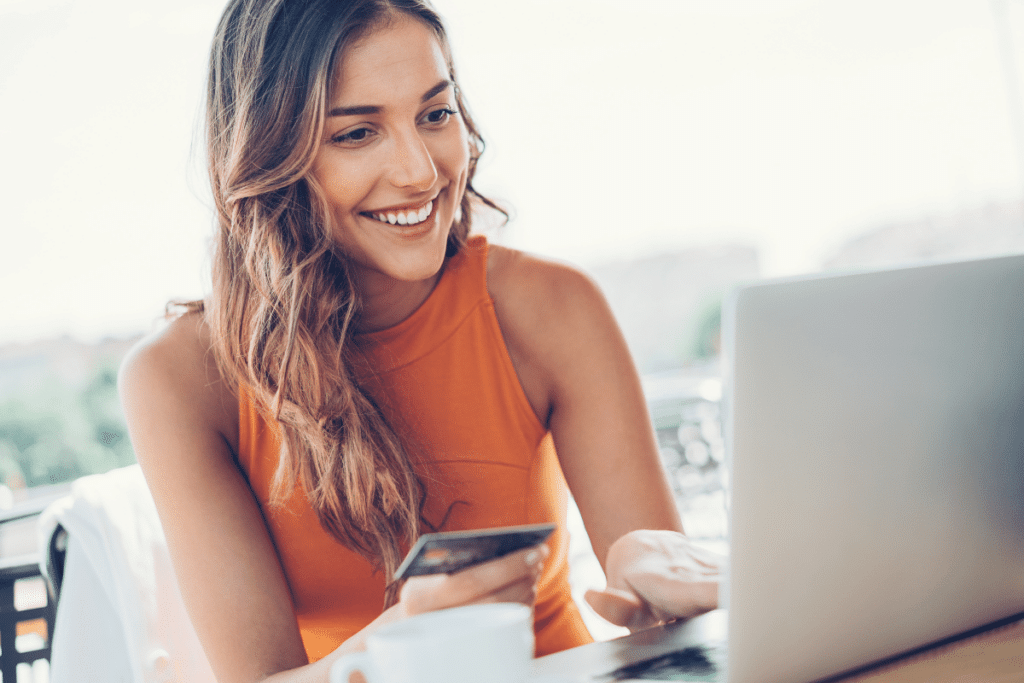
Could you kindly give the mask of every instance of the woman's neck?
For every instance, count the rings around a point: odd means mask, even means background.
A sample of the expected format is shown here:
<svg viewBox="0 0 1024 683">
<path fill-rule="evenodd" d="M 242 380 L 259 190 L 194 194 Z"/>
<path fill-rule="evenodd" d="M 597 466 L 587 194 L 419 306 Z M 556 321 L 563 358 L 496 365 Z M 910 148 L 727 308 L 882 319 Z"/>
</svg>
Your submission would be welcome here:
<svg viewBox="0 0 1024 683">
<path fill-rule="evenodd" d="M 359 283 L 359 289 L 361 302 L 357 330 L 362 333 L 368 333 L 390 328 L 402 322 L 415 312 L 427 299 L 441 276 L 440 271 L 429 279 L 410 282 L 397 280 L 381 273 L 364 273 Z"/>
</svg>

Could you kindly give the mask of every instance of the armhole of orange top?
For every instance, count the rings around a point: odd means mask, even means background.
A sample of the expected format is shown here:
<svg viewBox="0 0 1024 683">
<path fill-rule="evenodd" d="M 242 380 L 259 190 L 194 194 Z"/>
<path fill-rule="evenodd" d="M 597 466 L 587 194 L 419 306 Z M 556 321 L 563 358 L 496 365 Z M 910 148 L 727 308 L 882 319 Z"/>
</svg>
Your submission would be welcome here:
<svg viewBox="0 0 1024 683">
<path fill-rule="evenodd" d="M 501 352 L 501 361 L 504 371 L 511 379 L 515 387 L 516 401 L 530 423 L 539 432 L 538 441 L 544 437 L 549 431 L 534 410 L 528 398 L 511 357 L 498 315 L 493 297 L 488 287 L 489 243 L 484 240 L 483 249 L 483 285 L 486 296 L 486 304 L 489 308 L 490 316 L 490 322 L 493 328 L 492 332 L 500 342 Z"/>
</svg>

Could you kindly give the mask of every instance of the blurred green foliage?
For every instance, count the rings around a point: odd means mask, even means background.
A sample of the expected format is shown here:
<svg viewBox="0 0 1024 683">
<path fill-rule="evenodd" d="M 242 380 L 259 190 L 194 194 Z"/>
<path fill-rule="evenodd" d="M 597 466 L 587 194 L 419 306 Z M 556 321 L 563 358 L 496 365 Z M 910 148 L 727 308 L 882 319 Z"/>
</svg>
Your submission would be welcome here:
<svg viewBox="0 0 1024 683">
<path fill-rule="evenodd" d="M 103 472 L 135 462 L 122 415 L 116 388 L 116 367 L 113 363 L 99 366 L 83 386 L 69 387 L 55 380 L 42 383 L 34 392 L 0 400 L 0 482 L 14 489 L 65 483 L 84 475 Z"/>
<path fill-rule="evenodd" d="M 685 363 L 691 363 L 712 360 L 718 357 L 721 352 L 721 330 L 723 297 L 715 296 L 710 298 L 699 308 L 687 333 L 684 337 L 684 347 L 680 355 Z"/>
</svg>

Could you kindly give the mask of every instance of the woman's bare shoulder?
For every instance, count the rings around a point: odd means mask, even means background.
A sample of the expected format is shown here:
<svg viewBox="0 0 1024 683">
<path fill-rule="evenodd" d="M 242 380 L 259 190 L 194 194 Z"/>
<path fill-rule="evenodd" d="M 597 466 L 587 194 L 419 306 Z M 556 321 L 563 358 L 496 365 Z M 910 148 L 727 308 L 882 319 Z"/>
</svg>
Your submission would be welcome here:
<svg viewBox="0 0 1024 683">
<path fill-rule="evenodd" d="M 210 330 L 201 313 L 186 313 L 146 336 L 131 349 L 123 361 L 119 375 L 120 392 L 127 415 L 158 410 L 169 419 L 188 420 L 194 427 L 218 430 L 233 446 L 237 439 L 238 413 L 237 397 L 223 380 L 212 347 Z"/>
<path fill-rule="evenodd" d="M 593 335 L 618 331 L 613 315 L 598 285 L 585 273 L 575 266 L 499 246 L 492 246 L 489 253 L 488 274 L 488 287 L 500 323 L 508 341 L 535 347 L 549 357 L 557 360 L 559 351 L 573 353 L 581 340 Z"/>
<path fill-rule="evenodd" d="M 215 378 L 206 376 L 211 370 L 219 376 L 213 356 L 209 329 L 201 313 L 186 313 L 169 322 L 141 339 L 129 352 L 122 363 L 121 378 L 129 381 L 181 383 L 181 388 L 202 389 L 199 385 L 186 386 L 201 377 L 205 381 Z M 164 389 L 174 389 L 174 386 L 165 386 Z"/>
<path fill-rule="evenodd" d="M 609 358 L 628 359 L 628 353 L 610 308 L 596 283 L 576 267 L 506 248 L 491 247 L 488 266 L 488 287 L 506 346 L 525 392 L 542 423 L 547 424 L 552 410 L 576 387 L 586 386 L 579 377 L 609 363 Z"/>
<path fill-rule="evenodd" d="M 518 311 L 525 315 L 552 321 L 561 320 L 566 314 L 573 315 L 597 309 L 603 313 L 608 308 L 597 284 L 588 275 L 578 268 L 569 264 L 493 244 L 489 248 L 488 269 L 488 289 L 497 306 Z"/>
</svg>

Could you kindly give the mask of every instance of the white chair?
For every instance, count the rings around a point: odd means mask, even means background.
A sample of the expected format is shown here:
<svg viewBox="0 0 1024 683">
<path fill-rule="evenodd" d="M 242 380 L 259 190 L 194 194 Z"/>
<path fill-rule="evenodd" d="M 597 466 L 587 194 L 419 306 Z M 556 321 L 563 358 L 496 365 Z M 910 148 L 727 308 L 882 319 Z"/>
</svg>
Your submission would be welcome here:
<svg viewBox="0 0 1024 683">
<path fill-rule="evenodd" d="M 177 683 L 215 683 L 214 676 L 183 605 L 155 507 L 139 467 L 135 465 L 81 478 L 72 484 L 72 493 L 50 505 L 41 515 L 39 524 L 40 546 L 45 550 L 40 569 L 58 599 L 50 665 L 51 683 Z"/>
</svg>

